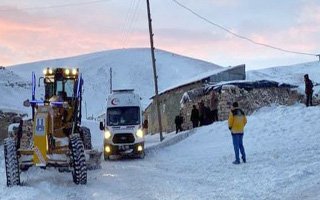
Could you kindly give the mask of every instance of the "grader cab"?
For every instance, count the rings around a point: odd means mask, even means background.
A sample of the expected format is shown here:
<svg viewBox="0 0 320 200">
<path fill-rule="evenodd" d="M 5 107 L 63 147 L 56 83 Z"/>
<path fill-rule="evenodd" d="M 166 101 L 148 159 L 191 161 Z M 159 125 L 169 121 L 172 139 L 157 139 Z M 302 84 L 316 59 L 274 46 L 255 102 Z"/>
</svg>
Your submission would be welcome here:
<svg viewBox="0 0 320 200">
<path fill-rule="evenodd" d="M 43 100 L 37 100 L 35 96 L 36 80 L 34 72 L 32 76 L 32 100 L 24 102 L 25 106 L 32 106 L 32 120 L 26 121 L 21 120 L 19 124 L 9 126 L 9 136 L 4 143 L 5 164 L 6 166 L 7 186 L 20 185 L 20 171 L 26 170 L 32 166 L 37 166 L 42 168 L 51 167 L 55 167 L 62 171 L 71 171 L 74 183 L 79 184 L 87 184 L 87 168 L 96 168 L 100 163 L 101 151 L 100 153 L 92 149 L 90 128 L 85 127 L 81 127 L 81 108 L 83 79 L 78 69 L 58 68 L 55 69 L 47 68 L 43 71 L 44 76 L 38 79 L 43 79 L 45 91 L 45 95 Z"/>
</svg>

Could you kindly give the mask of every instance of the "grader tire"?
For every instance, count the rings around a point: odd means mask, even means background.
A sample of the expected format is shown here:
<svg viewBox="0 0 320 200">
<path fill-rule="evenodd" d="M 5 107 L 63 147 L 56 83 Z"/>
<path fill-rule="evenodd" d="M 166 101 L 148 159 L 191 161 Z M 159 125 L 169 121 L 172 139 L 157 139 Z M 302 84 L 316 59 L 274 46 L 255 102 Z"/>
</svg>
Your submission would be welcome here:
<svg viewBox="0 0 320 200">
<path fill-rule="evenodd" d="M 84 147 L 84 149 L 89 150 L 93 149 L 92 148 L 91 136 L 91 132 L 89 128 L 83 126 L 82 128 L 81 126 L 81 137 L 83 141 Z"/>
<path fill-rule="evenodd" d="M 12 138 L 8 138 L 4 140 L 4 150 L 5 164 L 6 172 L 7 186 L 10 187 L 17 185 L 20 185 L 20 178 L 19 165 L 16 147 L 16 143 L 14 139 Z"/>
<path fill-rule="evenodd" d="M 86 160 L 84 150 L 84 146 L 79 134 L 75 134 L 70 137 L 71 161 L 71 165 L 73 166 L 72 176 L 73 174 L 73 182 L 76 184 L 86 184 L 87 182 L 87 173 Z"/>
</svg>

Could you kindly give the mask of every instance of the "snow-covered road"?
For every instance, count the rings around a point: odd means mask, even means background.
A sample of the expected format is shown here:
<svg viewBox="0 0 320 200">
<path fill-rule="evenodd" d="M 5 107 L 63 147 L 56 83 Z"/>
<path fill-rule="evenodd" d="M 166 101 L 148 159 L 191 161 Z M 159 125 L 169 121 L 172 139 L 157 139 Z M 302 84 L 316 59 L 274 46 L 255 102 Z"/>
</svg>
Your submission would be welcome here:
<svg viewBox="0 0 320 200">
<path fill-rule="evenodd" d="M 88 172 L 88 185 L 78 186 L 73 184 L 71 174 L 67 173 L 60 173 L 53 169 L 45 170 L 34 168 L 21 175 L 25 186 L 7 188 L 5 182 L 5 174 L 3 156 L 3 149 L 0 153 L 0 173 L 4 175 L 0 179 L 0 199 L 100 199 L 214 199 L 320 199 L 320 194 L 316 191 L 320 190 L 320 150 L 319 146 L 320 136 L 320 126 L 319 119 L 320 107 L 311 107 L 307 108 L 303 105 L 299 104 L 290 107 L 276 106 L 264 108 L 248 117 L 248 124 L 245 130 L 244 144 L 246 149 L 248 160 L 246 164 L 235 165 L 231 164 L 234 159 L 231 137 L 227 127 L 226 121 L 216 123 L 209 126 L 198 128 L 192 136 L 174 145 L 154 151 L 146 156 L 144 160 L 131 159 L 103 162 L 102 169 Z M 97 146 L 101 144 L 101 136 L 97 133 L 94 140 Z M 92 131 L 96 132 L 96 125 Z"/>
</svg>

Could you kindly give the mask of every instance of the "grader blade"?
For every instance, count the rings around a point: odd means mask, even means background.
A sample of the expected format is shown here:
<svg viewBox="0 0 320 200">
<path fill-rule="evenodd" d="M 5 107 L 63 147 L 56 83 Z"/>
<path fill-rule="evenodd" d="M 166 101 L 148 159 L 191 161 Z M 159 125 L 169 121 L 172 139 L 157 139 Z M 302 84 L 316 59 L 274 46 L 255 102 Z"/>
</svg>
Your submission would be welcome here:
<svg viewBox="0 0 320 200">
<path fill-rule="evenodd" d="M 100 169 L 101 167 L 101 160 L 102 152 L 100 152 L 96 150 L 85 150 L 86 157 L 86 161 L 87 169 L 90 170 Z"/>
</svg>

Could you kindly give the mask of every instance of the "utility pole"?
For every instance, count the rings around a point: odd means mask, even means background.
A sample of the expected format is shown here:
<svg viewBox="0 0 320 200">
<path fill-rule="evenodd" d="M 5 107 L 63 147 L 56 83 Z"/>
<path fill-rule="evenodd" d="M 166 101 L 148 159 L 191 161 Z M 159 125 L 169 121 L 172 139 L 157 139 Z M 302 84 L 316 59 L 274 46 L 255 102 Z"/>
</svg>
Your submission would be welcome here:
<svg viewBox="0 0 320 200">
<path fill-rule="evenodd" d="M 85 100 L 85 109 L 86 115 L 86 119 L 88 119 L 87 112 L 87 104 Z"/>
<path fill-rule="evenodd" d="M 110 66 L 110 95 L 112 92 L 112 68 Z"/>
<path fill-rule="evenodd" d="M 148 19 L 149 31 L 150 38 L 151 52 L 153 69 L 154 77 L 155 91 L 155 95 L 154 99 L 156 103 L 157 114 L 158 118 L 159 127 L 160 141 L 163 141 L 164 138 L 162 134 L 162 125 L 161 118 L 160 105 L 158 91 L 158 84 L 157 77 L 158 79 L 156 68 L 156 62 L 154 50 L 153 36 L 152 27 L 152 22 L 150 10 L 150 5 L 149 0 L 146 0 L 147 6 Z"/>
</svg>

